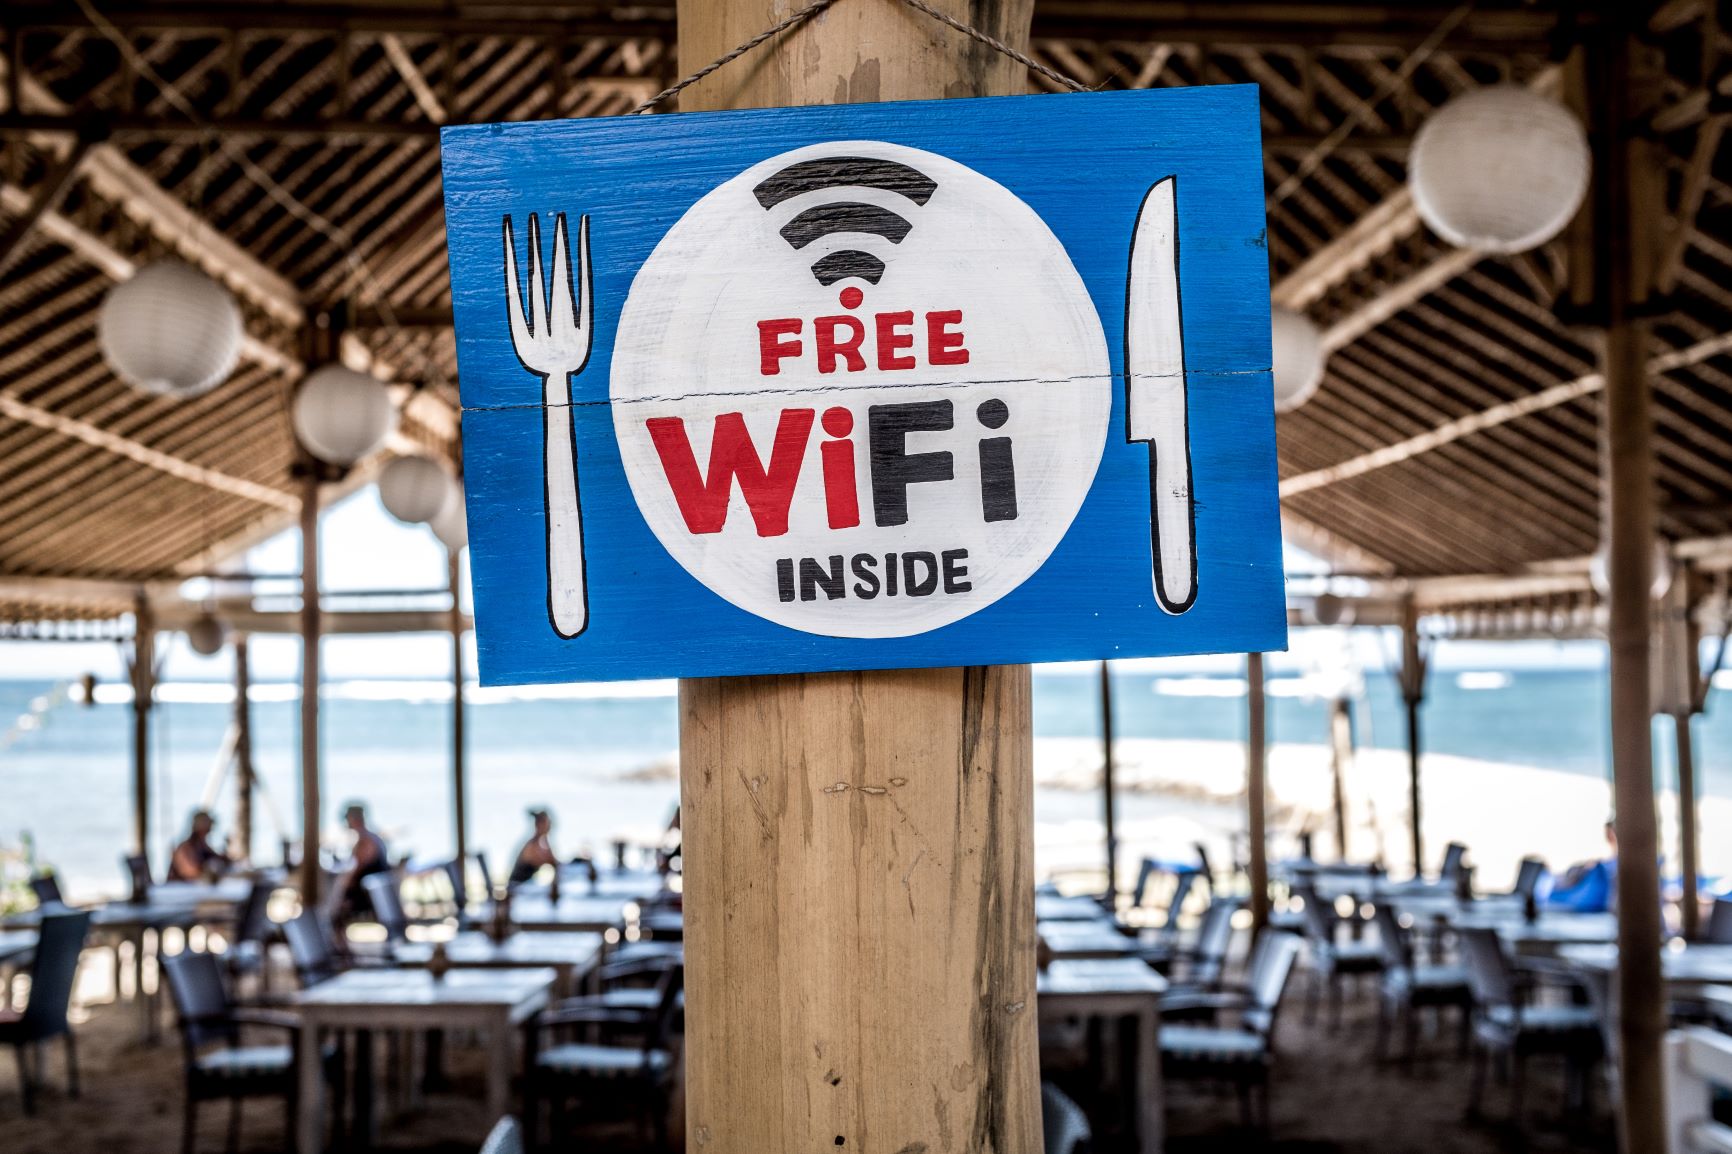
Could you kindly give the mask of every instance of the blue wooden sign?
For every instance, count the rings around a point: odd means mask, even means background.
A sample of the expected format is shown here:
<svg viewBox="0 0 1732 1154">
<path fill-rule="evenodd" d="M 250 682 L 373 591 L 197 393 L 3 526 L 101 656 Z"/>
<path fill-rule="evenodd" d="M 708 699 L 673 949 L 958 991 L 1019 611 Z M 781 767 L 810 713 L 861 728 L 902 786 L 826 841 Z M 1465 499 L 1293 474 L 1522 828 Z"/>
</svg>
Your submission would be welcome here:
<svg viewBox="0 0 1732 1154">
<path fill-rule="evenodd" d="M 445 128 L 442 147 L 481 677 L 488 684 L 951 665 L 1283 649 L 1285 629 L 1271 389 L 1269 298 L 1256 89 L 1230 87 L 883 104 Z"/>
</svg>

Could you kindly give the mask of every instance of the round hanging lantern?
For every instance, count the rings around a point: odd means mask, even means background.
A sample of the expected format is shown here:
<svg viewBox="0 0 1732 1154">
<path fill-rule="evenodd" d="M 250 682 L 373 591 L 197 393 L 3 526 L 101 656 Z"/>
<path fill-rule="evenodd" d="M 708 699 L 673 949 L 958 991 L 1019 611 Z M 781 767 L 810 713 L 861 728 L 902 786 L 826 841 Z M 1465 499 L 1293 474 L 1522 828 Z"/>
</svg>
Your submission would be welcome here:
<svg viewBox="0 0 1732 1154">
<path fill-rule="evenodd" d="M 105 361 L 120 378 L 133 386 L 162 395 L 187 398 L 207 391 L 226 379 L 237 362 L 243 336 L 241 314 L 230 292 L 200 270 L 176 261 L 163 261 L 147 266 L 108 292 L 97 317 L 98 342 Z"/>
<path fill-rule="evenodd" d="M 1317 596 L 1313 602 L 1312 615 L 1317 624 L 1322 626 L 1351 625 L 1355 616 L 1352 605 L 1344 598 L 1336 594 L 1325 592 Z"/>
<path fill-rule="evenodd" d="M 452 481 L 443 465 L 431 457 L 413 455 L 394 458 L 382 470 L 377 483 L 381 501 L 387 511 L 399 520 L 411 523 L 426 523 L 434 521 L 441 513 L 451 496 Z"/>
<path fill-rule="evenodd" d="M 462 482 L 450 478 L 448 495 L 439 514 L 431 520 L 430 527 L 437 538 L 453 553 L 461 551 L 468 543 L 465 497 Z"/>
<path fill-rule="evenodd" d="M 225 644 L 227 631 L 221 620 L 211 613 L 207 612 L 192 622 L 186 631 L 187 640 L 194 652 L 202 656 L 212 656 L 219 652 Z"/>
<path fill-rule="evenodd" d="M 1303 405 L 1316 391 L 1322 380 L 1325 360 L 1321 330 L 1303 313 L 1277 306 L 1272 309 L 1272 335 L 1274 399 L 1276 412 L 1289 412 Z"/>
<path fill-rule="evenodd" d="M 299 442 L 316 457 L 329 464 L 349 466 L 380 449 L 395 427 L 397 414 L 384 384 L 375 377 L 332 363 L 315 370 L 302 384 L 293 402 L 293 426 Z"/>
<path fill-rule="evenodd" d="M 1461 248 L 1504 254 L 1525 252 L 1555 237 L 1575 214 L 1588 190 L 1591 156 L 1585 129 L 1565 106 L 1522 85 L 1500 84 L 1475 90 L 1451 100 L 1425 122 L 1413 142 L 1407 177 L 1417 211 L 1428 226 L 1443 239 Z"/>
<path fill-rule="evenodd" d="M 1670 589 L 1673 578 L 1673 568 L 1671 554 L 1664 539 L 1656 539 L 1653 552 L 1650 594 L 1655 601 L 1663 598 Z M 1603 598 L 1611 596 L 1611 584 L 1609 570 L 1609 546 L 1602 544 L 1589 561 L 1589 579 L 1594 590 Z"/>
</svg>

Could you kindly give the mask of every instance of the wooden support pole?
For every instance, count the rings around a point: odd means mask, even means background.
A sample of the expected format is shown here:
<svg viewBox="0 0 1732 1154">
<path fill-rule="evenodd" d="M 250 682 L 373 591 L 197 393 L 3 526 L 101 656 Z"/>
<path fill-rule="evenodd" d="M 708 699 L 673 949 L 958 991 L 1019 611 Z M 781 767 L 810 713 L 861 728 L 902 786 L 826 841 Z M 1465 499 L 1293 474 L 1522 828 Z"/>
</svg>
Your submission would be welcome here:
<svg viewBox="0 0 1732 1154">
<path fill-rule="evenodd" d="M 1034 978 L 1031 680 L 1026 666 L 687 680 L 680 690 L 683 852 L 685 865 L 688 1149 L 706 1154 L 762 1154 L 766 1151 L 928 1151 L 932 1154 L 1025 1154 L 1041 1146 Z M 1026 91 L 1023 68 L 902 4 L 845 3 L 744 57 L 680 96 L 682 110 L 948 97 Z M 714 60 L 787 14 L 780 0 L 680 0 L 678 53 L 684 69 Z M 939 8 L 1011 45 L 1027 46 L 1030 0 L 938 0 Z"/>
<path fill-rule="evenodd" d="M 236 851 L 244 860 L 252 861 L 253 809 L 255 787 L 250 708 L 250 661 L 248 637 L 243 633 L 235 633 L 233 640 L 235 700 L 234 704 L 236 789 L 235 833 Z"/>
<path fill-rule="evenodd" d="M 321 632 L 318 533 L 320 505 L 320 480 L 317 465 L 307 469 L 303 475 L 300 526 L 302 550 L 302 605 L 301 612 L 302 668 L 300 714 L 301 742 L 302 844 L 300 885 L 303 903 L 312 904 L 319 900 L 321 876 L 320 847 L 321 811 L 320 724 L 320 658 Z"/>
<path fill-rule="evenodd" d="M 1248 718 L 1247 733 L 1247 809 L 1250 904 L 1254 936 L 1268 925 L 1270 909 L 1267 851 L 1267 731 L 1264 656 L 1259 652 L 1246 654 Z"/>
<path fill-rule="evenodd" d="M 1414 877 L 1423 877 L 1424 871 L 1421 771 L 1421 735 L 1420 708 L 1424 701 L 1427 672 L 1425 658 L 1420 645 L 1417 608 L 1410 594 L 1404 600 L 1402 610 L 1402 656 L 1400 670 L 1400 687 L 1405 708 L 1409 779 L 1411 849 Z"/>
<path fill-rule="evenodd" d="M 1099 686 L 1103 756 L 1103 774 L 1102 783 L 1106 878 L 1105 897 L 1110 906 L 1116 904 L 1117 886 L 1116 860 L 1118 845 L 1116 834 L 1116 792 L 1114 756 L 1115 743 L 1111 672 L 1109 662 L 1102 660 L 1099 666 Z"/>
<path fill-rule="evenodd" d="M 1693 713 L 1681 710 L 1673 714 L 1677 763 L 1677 803 L 1678 807 L 1681 890 L 1680 931 L 1687 941 L 1697 939 L 1700 929 L 1698 816 L 1692 734 Z"/>
<path fill-rule="evenodd" d="M 467 859 L 466 706 L 465 701 L 464 618 L 461 606 L 461 560 L 459 551 L 451 550 L 448 555 L 449 579 L 452 601 L 450 630 L 452 646 L 453 705 L 451 737 L 452 743 L 452 793 L 455 858 L 461 870 L 466 868 Z"/>
<path fill-rule="evenodd" d="M 1651 742 L 1652 561 L 1655 537 L 1654 451 L 1650 390 L 1646 369 L 1649 326 L 1642 314 L 1651 283 L 1654 228 L 1662 213 L 1658 175 L 1664 171 L 1653 145 L 1631 130 L 1658 65 L 1634 26 L 1644 4 L 1608 4 L 1588 46 L 1590 129 L 1595 146 L 1593 301 L 1605 326 L 1602 371 L 1606 381 L 1601 420 L 1608 561 L 1611 739 L 1617 856 L 1619 1054 L 1622 1089 L 1621 1142 L 1625 1154 L 1663 1150 L 1666 1140 L 1661 1045 L 1665 1022 L 1659 947 L 1661 936 L 1657 824 Z"/>
<path fill-rule="evenodd" d="M 153 703 L 155 676 L 155 632 L 152 611 L 147 598 L 140 593 L 135 605 L 135 622 L 131 672 L 133 695 L 133 732 L 132 755 L 133 779 L 133 844 L 135 853 L 149 855 L 150 763 L 150 716 Z"/>
<path fill-rule="evenodd" d="M 1345 862 L 1349 857 L 1348 834 L 1349 828 L 1347 794 L 1347 778 L 1354 753 L 1353 744 L 1351 704 L 1345 697 L 1338 697 L 1330 702 L 1329 726 L 1332 774 L 1333 824 L 1337 858 Z"/>
</svg>

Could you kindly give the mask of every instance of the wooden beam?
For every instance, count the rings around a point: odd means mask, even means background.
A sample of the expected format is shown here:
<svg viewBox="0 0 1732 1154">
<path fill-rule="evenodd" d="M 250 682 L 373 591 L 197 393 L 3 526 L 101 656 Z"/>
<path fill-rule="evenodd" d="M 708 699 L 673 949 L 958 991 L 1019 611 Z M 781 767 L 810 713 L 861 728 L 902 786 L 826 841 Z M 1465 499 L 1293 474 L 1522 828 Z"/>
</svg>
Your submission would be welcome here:
<svg viewBox="0 0 1732 1154">
<path fill-rule="evenodd" d="M 1323 330 L 1322 341 L 1325 352 L 1331 352 L 1355 341 L 1365 334 L 1468 271 L 1485 258 L 1486 254 L 1471 249 L 1454 249 L 1402 281 L 1382 287 L 1377 296 Z"/>
<path fill-rule="evenodd" d="M 1269 892 L 1267 810 L 1267 731 L 1264 659 L 1262 653 L 1246 654 L 1247 697 L 1247 790 L 1248 866 L 1253 937 L 1268 926 L 1270 909 Z"/>
<path fill-rule="evenodd" d="M 680 688 L 682 809 L 685 863 L 687 1148 L 713 1154 L 838 1150 L 1020 1154 L 1041 1148 L 1033 912 L 1031 679 L 1027 666 L 838 673 L 683 681 Z M 683 93 L 681 109 L 842 103 L 1023 91 L 1027 71 L 902 5 L 844 2 Z M 782 0 L 681 0 L 679 59 L 713 60 L 789 11 Z M 1026 48 L 1031 0 L 941 0 L 940 8 L 1004 42 Z"/>
<path fill-rule="evenodd" d="M 395 33 L 387 33 L 380 37 L 380 45 L 385 55 L 406 85 L 424 114 L 433 125 L 443 125 L 447 118 L 447 111 L 413 60 L 401 39 Z"/>
<path fill-rule="evenodd" d="M 320 854 L 322 812 L 320 740 L 320 656 L 322 628 L 319 589 L 319 520 L 321 497 L 317 467 L 309 465 L 301 478 L 302 494 L 300 511 L 302 604 L 300 615 L 300 634 L 302 645 L 300 719 L 300 760 L 302 807 L 301 824 L 302 842 L 299 880 L 302 903 L 308 906 L 316 905 L 320 897 L 323 869 Z"/>
<path fill-rule="evenodd" d="M 1410 595 L 1403 600 L 1401 624 L 1402 638 L 1399 684 L 1405 708 L 1409 779 L 1411 849 L 1414 877 L 1423 877 L 1425 867 L 1422 810 L 1420 708 L 1423 703 L 1428 669 L 1418 629 L 1418 611 L 1414 598 Z"/>
<path fill-rule="evenodd" d="M 149 600 L 140 594 L 134 606 L 134 633 L 131 657 L 132 702 L 133 846 L 135 853 L 148 855 L 150 846 L 150 715 L 155 685 L 156 662 L 154 625 Z"/>
<path fill-rule="evenodd" d="M 30 201 L 0 235 L 0 273 L 7 269 L 23 251 L 25 241 L 43 215 L 57 206 L 78 175 L 79 170 L 89 152 L 90 141 L 80 136 L 50 168 L 43 180 L 33 188 Z"/>
</svg>

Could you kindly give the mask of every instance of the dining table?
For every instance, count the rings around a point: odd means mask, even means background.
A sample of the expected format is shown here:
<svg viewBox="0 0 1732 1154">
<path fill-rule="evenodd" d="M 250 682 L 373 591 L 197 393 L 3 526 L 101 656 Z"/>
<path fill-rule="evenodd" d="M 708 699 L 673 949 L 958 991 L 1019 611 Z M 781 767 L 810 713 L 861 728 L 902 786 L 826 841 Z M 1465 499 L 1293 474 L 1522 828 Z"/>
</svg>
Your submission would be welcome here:
<svg viewBox="0 0 1732 1154">
<path fill-rule="evenodd" d="M 492 968 L 454 969 L 438 978 L 425 969 L 383 967 L 349 970 L 296 994 L 291 1005 L 300 1017 L 297 1069 L 298 1086 L 296 1142 L 299 1154 L 319 1154 L 324 1133 L 323 1064 L 320 1037 L 328 1032 L 353 1032 L 370 1040 L 371 1031 L 394 1031 L 473 1030 L 483 1038 L 487 1053 L 485 1103 L 489 1119 L 508 1113 L 516 1028 L 547 1006 L 558 976 L 553 968 L 504 969 Z"/>
<path fill-rule="evenodd" d="M 1530 921 L 1519 910 L 1475 909 L 1469 908 L 1448 919 L 1449 925 L 1455 929 L 1486 928 L 1493 930 L 1512 953 L 1528 956 L 1553 957 L 1570 946 L 1602 946 L 1616 941 L 1618 932 L 1617 917 L 1609 913 L 1585 913 L 1562 911 L 1542 911 Z"/>
<path fill-rule="evenodd" d="M 616 895 L 595 895 L 563 890 L 557 903 L 547 891 L 515 893 L 509 901 L 510 924 L 519 931 L 604 933 L 609 930 L 620 930 L 626 925 L 629 899 Z M 487 900 L 474 909 L 467 923 L 484 929 L 492 925 L 496 903 Z"/>
<path fill-rule="evenodd" d="M 1084 895 L 1035 894 L 1035 914 L 1037 921 L 1049 922 L 1058 921 L 1100 921 L 1107 913 L 1099 900 L 1093 897 Z"/>
<path fill-rule="evenodd" d="M 1054 959 L 1106 959 L 1131 957 L 1139 950 L 1138 940 L 1121 932 L 1116 924 L 1103 915 L 1092 921 L 1037 921 L 1037 934 L 1046 944 L 1050 956 Z"/>
<path fill-rule="evenodd" d="M 1725 986 L 1732 990 L 1732 945 L 1705 943 L 1685 943 L 1680 939 L 1659 948 L 1662 981 L 1670 987 L 1691 986 Z M 1565 945 L 1557 952 L 1560 960 L 1583 972 L 1606 976 L 1617 972 L 1620 948 L 1614 943 Z"/>
<path fill-rule="evenodd" d="M 1135 1020 L 1135 1068 L 1126 1082 L 1129 1116 L 1135 1120 L 1138 1154 L 1158 1154 L 1164 1143 L 1164 1104 L 1159 1051 L 1160 999 L 1168 990 L 1168 981 L 1138 959 L 1130 958 L 1055 959 L 1037 974 L 1037 1010 L 1042 1022 L 1082 1018 Z"/>
<path fill-rule="evenodd" d="M 593 968 L 604 946 L 603 935 L 593 932 L 517 932 L 499 942 L 481 931 L 465 931 L 443 943 L 445 960 L 451 969 L 524 969 L 549 968 L 556 974 L 555 993 L 562 997 L 574 994 L 583 975 Z M 429 940 L 399 943 L 393 949 L 391 958 L 397 965 L 422 969 L 430 967 L 437 945 Z"/>
</svg>

